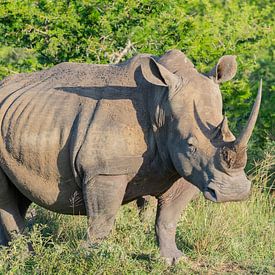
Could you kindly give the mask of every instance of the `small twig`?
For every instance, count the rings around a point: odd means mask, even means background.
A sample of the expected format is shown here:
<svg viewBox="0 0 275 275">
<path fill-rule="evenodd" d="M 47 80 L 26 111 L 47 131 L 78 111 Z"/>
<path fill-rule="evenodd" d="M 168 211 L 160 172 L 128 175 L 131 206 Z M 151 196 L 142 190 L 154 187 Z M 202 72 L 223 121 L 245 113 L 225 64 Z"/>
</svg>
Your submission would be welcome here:
<svg viewBox="0 0 275 275">
<path fill-rule="evenodd" d="M 30 25 L 28 25 L 28 29 L 27 27 L 26 32 L 32 32 L 33 31 L 37 33 L 42 34 L 45 36 L 49 36 L 50 35 L 46 32 L 36 28 L 34 26 Z"/>
<path fill-rule="evenodd" d="M 128 54 L 131 49 L 132 49 L 134 44 L 129 40 L 128 40 L 127 44 L 123 50 L 119 53 L 115 53 L 114 56 L 115 56 L 114 60 L 114 64 L 116 64 L 120 62 L 124 56 Z"/>
</svg>

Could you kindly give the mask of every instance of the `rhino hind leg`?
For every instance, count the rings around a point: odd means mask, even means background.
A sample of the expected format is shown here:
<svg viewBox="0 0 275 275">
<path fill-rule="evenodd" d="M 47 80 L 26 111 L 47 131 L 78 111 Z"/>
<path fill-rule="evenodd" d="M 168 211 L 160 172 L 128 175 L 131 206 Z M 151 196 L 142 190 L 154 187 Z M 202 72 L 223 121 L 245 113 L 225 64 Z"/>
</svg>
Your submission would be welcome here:
<svg viewBox="0 0 275 275">
<path fill-rule="evenodd" d="M 4 228 L 2 224 L 0 224 L 0 247 L 1 245 L 3 246 L 7 246 L 8 244 L 8 240 L 5 233 Z"/>
<path fill-rule="evenodd" d="M 167 190 L 164 194 L 158 197 L 158 202 L 155 228 L 156 232 L 157 241 L 160 248 L 160 253 L 161 255 L 169 265 L 174 264 L 183 256 L 183 253 L 178 249 L 175 241 L 176 227 L 182 211 L 191 200 L 199 193 L 198 189 L 183 179 L 179 179 L 178 181 L 173 184 L 171 188 Z"/>
<path fill-rule="evenodd" d="M 21 200 L 23 196 L 19 192 L 12 184 L 0 168 L 0 245 L 7 245 L 9 241 L 17 235 L 22 233 L 25 227 L 24 217 L 27 209 L 30 203 L 27 199 L 25 201 Z M 21 212 L 19 208 L 21 205 Z"/>
<path fill-rule="evenodd" d="M 136 200 L 136 204 L 139 212 L 139 217 L 141 221 L 146 223 L 150 221 L 153 215 L 156 204 L 156 199 L 153 197 L 148 195 L 146 196 L 140 197 Z"/>
<path fill-rule="evenodd" d="M 23 195 L 18 191 L 18 207 L 20 214 L 21 215 L 23 219 L 25 219 L 27 211 L 28 210 L 30 205 L 31 205 L 32 201 L 31 201 Z"/>
<path fill-rule="evenodd" d="M 117 176 L 110 176 L 100 175 L 89 181 L 85 183 L 83 187 L 84 193 L 84 197 L 88 218 L 88 238 L 91 244 L 96 244 L 106 237 L 107 237 L 111 230 L 114 223 L 116 214 L 119 208 L 122 203 L 126 188 L 127 184 L 127 180 L 126 176 L 121 175 Z"/>
</svg>

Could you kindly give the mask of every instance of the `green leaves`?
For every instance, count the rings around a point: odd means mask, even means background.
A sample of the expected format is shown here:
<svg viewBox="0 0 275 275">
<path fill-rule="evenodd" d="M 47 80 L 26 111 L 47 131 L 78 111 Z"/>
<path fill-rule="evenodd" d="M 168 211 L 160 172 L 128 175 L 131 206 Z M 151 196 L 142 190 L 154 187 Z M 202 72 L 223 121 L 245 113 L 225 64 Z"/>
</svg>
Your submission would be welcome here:
<svg viewBox="0 0 275 275">
<path fill-rule="evenodd" d="M 205 72 L 209 71 L 223 54 L 237 54 L 238 68 L 238 74 L 232 82 L 223 84 L 221 88 L 224 96 L 224 106 L 234 131 L 238 133 L 248 116 L 256 93 L 258 80 L 263 77 L 263 100 L 260 116 L 253 137 L 261 147 L 264 147 L 267 137 L 273 139 L 272 124 L 274 129 L 274 88 L 272 81 L 274 77 L 273 47 L 274 33 L 271 28 L 274 27 L 272 7 L 270 2 L 256 1 L 204 1 L 192 0 L 188 1 L 172 0 L 131 0 L 125 1 L 91 0 L 58 1 L 44 0 L 37 1 L 31 0 L 8 0 L 0 2 L 0 77 L 17 72 L 26 72 L 48 67 L 64 61 L 70 61 L 100 63 L 109 63 L 114 61 L 116 56 L 123 50 L 129 41 L 134 44 L 121 61 L 129 58 L 137 53 L 150 53 L 159 56 L 169 49 L 176 48 L 186 53 L 200 71 Z M 5 57 L 7 49 L 18 52 L 19 57 L 11 59 Z"/>
</svg>

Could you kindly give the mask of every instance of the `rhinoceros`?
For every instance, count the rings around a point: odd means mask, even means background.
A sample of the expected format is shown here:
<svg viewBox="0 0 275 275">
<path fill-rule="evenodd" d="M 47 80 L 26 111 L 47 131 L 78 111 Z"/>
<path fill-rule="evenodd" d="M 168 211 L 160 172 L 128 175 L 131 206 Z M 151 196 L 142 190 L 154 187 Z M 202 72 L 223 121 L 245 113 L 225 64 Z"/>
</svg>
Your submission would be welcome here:
<svg viewBox="0 0 275 275">
<path fill-rule="evenodd" d="M 109 234 L 114 222 L 116 213 L 121 205 L 147 195 L 156 197 L 158 202 L 155 228 L 161 256 L 169 263 L 175 263 L 182 255 L 175 242 L 176 225 L 182 211 L 187 204 L 200 189 L 205 198 L 214 202 L 238 201 L 246 199 L 249 195 L 251 184 L 244 171 L 247 160 L 246 148 L 258 115 L 262 90 L 261 83 L 249 120 L 239 137 L 235 138 L 230 130 L 222 109 L 222 99 L 219 84 L 232 78 L 236 72 L 236 57 L 227 55 L 220 58 L 216 66 L 208 73 L 199 73 L 185 54 L 178 50 L 172 50 L 159 57 L 146 54 L 140 54 L 122 63 L 115 65 L 102 65 L 67 63 L 62 63 L 46 70 L 32 73 L 15 75 L 4 79 L 0 87 L 0 123 L 1 127 L 0 146 L 0 236 L 1 244 L 6 245 L 15 235 L 23 232 L 26 211 L 32 202 L 52 211 L 65 214 L 87 215 L 88 219 L 87 235 L 90 243 L 98 243 Z"/>
</svg>

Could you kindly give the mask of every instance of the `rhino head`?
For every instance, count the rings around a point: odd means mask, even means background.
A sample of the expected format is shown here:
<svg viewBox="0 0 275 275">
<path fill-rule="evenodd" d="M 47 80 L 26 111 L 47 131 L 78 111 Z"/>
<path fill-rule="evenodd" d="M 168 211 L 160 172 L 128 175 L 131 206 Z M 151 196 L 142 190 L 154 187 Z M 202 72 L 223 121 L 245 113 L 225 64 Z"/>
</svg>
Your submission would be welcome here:
<svg viewBox="0 0 275 275">
<path fill-rule="evenodd" d="M 228 126 L 227 120 L 222 111 L 222 99 L 219 84 L 233 78 L 236 72 L 237 66 L 235 56 L 223 56 L 209 74 L 200 74 L 181 51 L 172 51 L 157 60 L 151 57 L 144 57 L 141 66 L 143 76 L 150 84 L 150 91 L 148 97 L 151 118 L 159 152 L 164 162 L 168 163 L 176 169 L 177 173 L 198 187 L 203 193 L 205 198 L 214 202 L 237 201 L 244 200 L 249 196 L 251 185 L 244 171 L 247 160 L 247 155 L 246 151 L 248 142 L 251 135 L 258 115 L 261 98 L 262 84 L 261 82 L 256 100 L 246 126 L 238 138 L 234 137 Z"/>
</svg>

